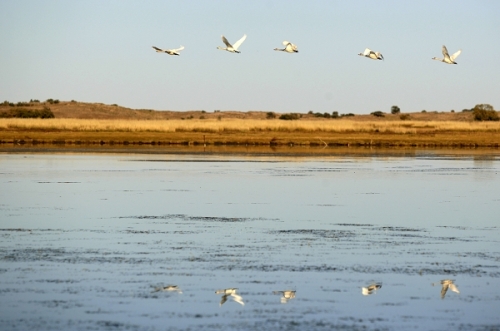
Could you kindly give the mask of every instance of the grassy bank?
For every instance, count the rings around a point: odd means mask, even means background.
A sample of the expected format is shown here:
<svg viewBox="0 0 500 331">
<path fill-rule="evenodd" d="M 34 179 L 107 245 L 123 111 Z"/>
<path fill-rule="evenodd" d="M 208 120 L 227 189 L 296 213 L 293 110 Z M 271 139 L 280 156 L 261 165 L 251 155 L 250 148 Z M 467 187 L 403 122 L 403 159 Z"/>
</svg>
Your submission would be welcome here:
<svg viewBox="0 0 500 331">
<path fill-rule="evenodd" d="M 21 143 L 93 144 L 142 144 L 163 145 L 176 144 L 197 145 L 296 145 L 309 146 L 324 145 L 335 146 L 339 145 L 368 146 L 450 146 L 454 147 L 467 146 L 496 147 L 500 146 L 500 122 L 432 121 L 360 121 L 343 119 L 318 121 L 305 119 L 298 121 L 264 120 L 254 119 L 161 120 L 103 120 L 81 119 L 0 119 L 0 142 L 4 144 Z"/>
</svg>

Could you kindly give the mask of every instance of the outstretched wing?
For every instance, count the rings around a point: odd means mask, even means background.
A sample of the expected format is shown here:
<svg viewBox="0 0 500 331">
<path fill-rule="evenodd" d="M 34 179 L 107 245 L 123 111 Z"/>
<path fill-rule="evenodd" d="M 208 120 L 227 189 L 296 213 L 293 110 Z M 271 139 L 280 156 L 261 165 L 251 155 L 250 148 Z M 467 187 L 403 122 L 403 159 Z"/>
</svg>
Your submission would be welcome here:
<svg viewBox="0 0 500 331">
<path fill-rule="evenodd" d="M 245 304 L 241 296 L 236 294 L 231 294 L 232 297 L 234 301 L 242 305 L 246 305 Z"/>
<path fill-rule="evenodd" d="M 371 54 L 372 53 L 374 52 L 370 50 L 371 49 L 366 48 L 363 53 L 364 56 L 367 56 Z"/>
<path fill-rule="evenodd" d="M 291 43 L 289 42 L 285 40 L 285 41 L 282 42 L 283 45 L 286 46 Z"/>
<path fill-rule="evenodd" d="M 233 49 L 238 50 L 239 46 L 244 42 L 247 36 L 246 37 L 246 33 L 244 36 L 233 45 Z"/>
<path fill-rule="evenodd" d="M 222 40 L 226 46 L 227 47 L 233 47 L 223 35 L 221 36 L 222 38 Z"/>
<path fill-rule="evenodd" d="M 461 53 L 461 50 L 459 50 L 451 56 L 450 58 L 453 62 Z"/>
<path fill-rule="evenodd" d="M 446 59 L 450 59 L 448 51 L 445 45 L 443 45 L 442 48 L 442 53 L 445 59 L 448 58 Z"/>
<path fill-rule="evenodd" d="M 180 46 L 180 48 L 174 49 L 173 49 L 170 51 L 177 52 L 182 51 L 184 48 L 184 46 Z"/>
<path fill-rule="evenodd" d="M 456 285 L 452 283 L 450 284 L 449 285 L 449 289 L 454 292 L 456 293 L 460 293 L 460 292 L 456 286 Z"/>
<path fill-rule="evenodd" d="M 448 283 L 444 283 L 442 284 L 441 295 L 442 300 L 445 296 L 448 290 L 449 286 L 449 284 Z"/>
<path fill-rule="evenodd" d="M 223 295 L 220 302 L 220 306 L 221 306 L 227 301 L 228 295 Z"/>
<path fill-rule="evenodd" d="M 162 52 L 163 52 L 165 51 L 161 49 L 154 46 L 151 47 L 157 51 Z"/>
</svg>

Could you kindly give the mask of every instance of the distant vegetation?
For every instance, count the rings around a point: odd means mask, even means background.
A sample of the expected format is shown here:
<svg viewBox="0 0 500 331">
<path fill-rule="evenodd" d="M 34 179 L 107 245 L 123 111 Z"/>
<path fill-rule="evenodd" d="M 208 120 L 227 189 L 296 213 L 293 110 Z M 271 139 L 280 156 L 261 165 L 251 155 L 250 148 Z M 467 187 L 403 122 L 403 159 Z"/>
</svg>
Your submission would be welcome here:
<svg viewBox="0 0 500 331">
<path fill-rule="evenodd" d="M 313 115 L 314 117 L 323 118 L 330 118 L 335 119 L 345 117 L 349 117 L 354 116 L 356 115 L 352 113 L 344 114 L 340 114 L 340 116 L 338 111 L 333 111 L 332 114 L 326 112 L 324 113 L 309 111 L 308 113 L 309 115 Z"/>
<path fill-rule="evenodd" d="M 300 117 L 300 115 L 296 113 L 286 113 L 288 114 L 283 114 L 278 118 L 281 120 L 298 120 Z"/>
<path fill-rule="evenodd" d="M 478 104 L 472 109 L 474 118 L 475 121 L 499 121 L 500 119 L 497 112 L 496 112 L 490 104 Z"/>
<path fill-rule="evenodd" d="M 274 119 L 276 118 L 276 114 L 273 112 L 267 112 L 266 114 L 266 118 L 269 119 Z"/>
<path fill-rule="evenodd" d="M 19 108 L 15 108 L 11 108 L 5 111 L 0 111 L 0 118 L 40 118 L 44 119 L 51 118 L 56 118 L 50 108 L 46 107 L 42 109 L 33 109 Z"/>
<path fill-rule="evenodd" d="M 381 111 L 376 111 L 374 112 L 373 112 L 370 114 L 376 117 L 385 117 L 385 114 Z"/>
<path fill-rule="evenodd" d="M 391 114 L 399 114 L 401 110 L 400 109 L 398 106 L 395 105 L 391 107 Z"/>
</svg>

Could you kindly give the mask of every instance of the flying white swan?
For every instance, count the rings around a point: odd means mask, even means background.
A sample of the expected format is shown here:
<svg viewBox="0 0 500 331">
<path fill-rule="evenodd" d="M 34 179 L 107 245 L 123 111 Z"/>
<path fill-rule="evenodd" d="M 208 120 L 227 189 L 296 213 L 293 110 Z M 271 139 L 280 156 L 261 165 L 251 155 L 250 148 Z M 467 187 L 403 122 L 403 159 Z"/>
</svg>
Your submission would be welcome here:
<svg viewBox="0 0 500 331">
<path fill-rule="evenodd" d="M 222 35 L 222 40 L 226 46 L 226 48 L 225 48 L 218 46 L 217 49 L 221 50 L 225 50 L 229 52 L 236 53 L 240 53 L 240 51 L 238 49 L 240 45 L 244 42 L 247 36 L 246 37 L 246 33 L 242 38 L 232 45 L 230 44 L 226 38 Z"/>
<path fill-rule="evenodd" d="M 375 52 L 367 48 L 366 48 L 364 52 L 357 55 L 362 56 L 375 60 L 384 60 L 384 58 L 380 52 Z"/>
<path fill-rule="evenodd" d="M 287 41 L 283 41 L 282 44 L 286 47 L 282 49 L 276 48 L 273 50 L 277 51 L 281 51 L 291 53 L 298 53 L 298 49 L 296 45 L 292 43 Z"/>
<path fill-rule="evenodd" d="M 180 46 L 180 48 L 174 49 L 170 49 L 164 50 L 154 46 L 152 46 L 156 51 L 157 52 L 162 53 L 166 53 L 170 55 L 175 55 L 179 56 L 180 54 L 178 53 L 184 49 L 184 46 Z"/>
<path fill-rule="evenodd" d="M 444 57 L 443 59 L 435 57 L 431 58 L 434 60 L 436 60 L 449 64 L 457 64 L 455 61 L 456 58 L 461 54 L 461 50 L 459 50 L 451 56 L 449 56 L 447 48 L 443 44 L 442 49 L 442 53 Z"/>
</svg>

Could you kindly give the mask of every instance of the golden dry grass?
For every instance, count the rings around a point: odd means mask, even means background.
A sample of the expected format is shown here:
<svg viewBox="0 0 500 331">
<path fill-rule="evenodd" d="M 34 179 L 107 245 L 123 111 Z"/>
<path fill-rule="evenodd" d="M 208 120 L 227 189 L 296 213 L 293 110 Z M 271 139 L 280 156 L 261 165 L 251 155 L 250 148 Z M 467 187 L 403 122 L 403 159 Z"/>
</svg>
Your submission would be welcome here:
<svg viewBox="0 0 500 331">
<path fill-rule="evenodd" d="M 65 131 L 88 132 L 202 132 L 209 133 L 242 132 L 287 132 L 320 133 L 376 133 L 409 134 L 447 132 L 500 132 L 500 122 L 468 122 L 446 121 L 357 121 L 344 119 L 323 121 L 305 120 L 296 121 L 236 119 L 210 120 L 103 120 L 81 119 L 0 119 L 0 131 Z"/>
</svg>

